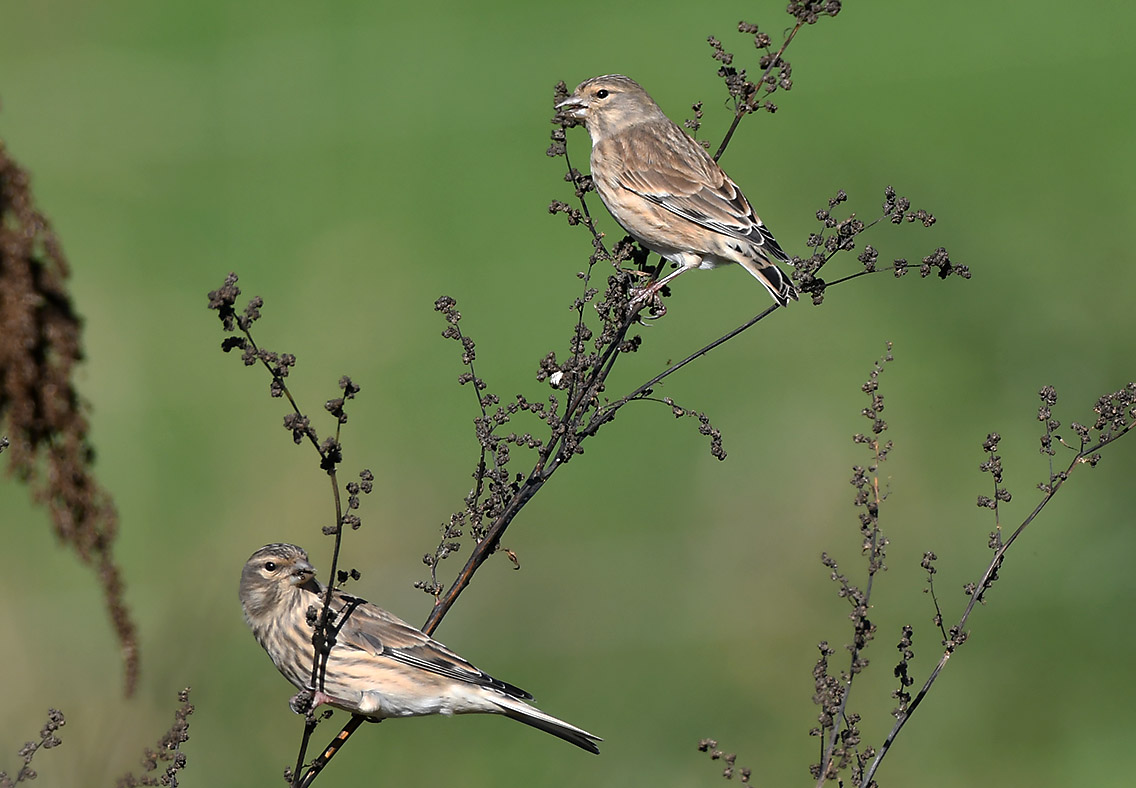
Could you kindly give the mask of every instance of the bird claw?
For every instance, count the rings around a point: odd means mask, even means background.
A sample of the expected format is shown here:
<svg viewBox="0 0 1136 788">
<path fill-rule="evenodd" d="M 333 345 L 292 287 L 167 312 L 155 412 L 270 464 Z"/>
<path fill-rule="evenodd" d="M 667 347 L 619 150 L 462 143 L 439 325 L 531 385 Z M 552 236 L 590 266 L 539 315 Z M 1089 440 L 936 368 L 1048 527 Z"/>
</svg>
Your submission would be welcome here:
<svg viewBox="0 0 1136 788">
<path fill-rule="evenodd" d="M 637 319 L 642 325 L 642 320 L 653 320 L 663 317 L 667 310 L 659 294 L 659 288 L 651 285 L 637 291 L 628 304 L 629 314 L 636 314 Z M 646 317 L 638 313 L 646 307 L 649 313 Z"/>
<path fill-rule="evenodd" d="M 314 703 L 316 693 L 310 690 L 302 690 L 289 700 L 289 707 L 295 713 L 301 715 L 305 715 L 314 708 L 319 704 Z"/>
<path fill-rule="evenodd" d="M 301 715 L 308 715 L 323 704 L 337 705 L 337 698 L 319 690 L 314 690 L 309 688 L 299 692 L 289 700 L 289 707 L 295 713 Z"/>
</svg>

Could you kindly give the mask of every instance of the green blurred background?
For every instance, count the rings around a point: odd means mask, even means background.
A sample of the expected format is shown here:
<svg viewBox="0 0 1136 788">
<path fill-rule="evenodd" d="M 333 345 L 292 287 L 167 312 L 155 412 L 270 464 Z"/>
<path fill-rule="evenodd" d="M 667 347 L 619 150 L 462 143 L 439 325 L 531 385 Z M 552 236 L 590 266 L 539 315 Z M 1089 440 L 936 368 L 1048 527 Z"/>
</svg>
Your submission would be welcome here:
<svg viewBox="0 0 1136 788">
<path fill-rule="evenodd" d="M 118 551 L 141 636 L 143 672 L 136 698 L 122 699 L 119 660 L 94 577 L 54 541 L 45 515 L 11 479 L 0 482 L 4 510 L 0 768 L 17 769 L 16 748 L 36 734 L 49 704 L 65 711 L 64 747 L 36 758 L 43 785 L 111 785 L 171 723 L 177 689 L 191 684 L 195 706 L 183 785 L 276 785 L 294 755 L 301 724 L 285 706 L 291 692 L 244 627 L 235 593 L 241 563 L 264 542 L 297 541 L 327 566 L 330 495 L 309 448 L 293 449 L 263 375 L 218 351 L 221 333 L 204 295 L 235 269 L 245 293 L 266 298 L 261 344 L 299 356 L 292 391 L 314 413 L 348 373 L 364 388 L 345 431 L 347 472 L 372 467 L 378 482 L 346 547 L 363 595 L 420 624 L 431 600 L 412 587 L 445 519 L 461 503 L 475 458 L 473 396 L 454 382 L 462 367 L 431 304 L 440 293 L 456 297 L 479 351 L 478 371 L 500 395 L 547 396 L 532 374 L 547 350 L 564 354 L 589 238 L 545 210 L 551 198 L 570 199 L 560 160 L 546 158 L 553 84 L 618 71 L 638 78 L 676 121 L 705 101 L 705 137 L 718 141 L 729 120 L 705 35 L 715 34 L 754 71 L 757 54 L 734 27 L 742 17 L 781 37 L 785 1 L 627 4 L 501 4 L 498 10 L 433 3 L 40 2 L 0 4 L 0 136 L 25 168 L 69 255 L 88 357 L 79 385 L 91 404 L 99 473 L 121 510 Z M 986 566 L 992 518 L 973 503 L 991 484 L 977 469 L 986 432 L 1000 431 L 1014 524 L 1033 507 L 1048 464 L 1037 452 L 1036 391 L 1046 383 L 1059 388 L 1058 419 L 1089 421 L 1095 398 L 1136 378 L 1131 327 L 1136 275 L 1129 246 L 1136 205 L 1130 4 L 939 2 L 849 3 L 841 15 L 804 30 L 790 48 L 795 90 L 777 95 L 780 112 L 747 119 L 723 161 L 787 249 L 802 254 L 818 208 L 840 187 L 860 217 L 875 217 L 888 183 L 939 218 L 934 228 L 880 226 L 867 237 L 884 259 L 920 257 L 942 244 L 974 273 L 971 282 L 873 276 L 834 290 L 822 310 L 798 303 L 670 380 L 662 393 L 708 413 L 724 434 L 727 462 L 714 461 L 694 426 L 651 404 L 628 409 L 525 510 L 505 539 L 524 569 L 497 558 L 485 567 L 437 636 L 485 669 L 534 692 L 544 709 L 606 738 L 600 758 L 499 718 L 421 719 L 365 728 L 317 783 L 659 786 L 717 785 L 719 768 L 694 748 L 711 735 L 755 770 L 755 785 L 804 784 L 817 751 L 811 672 L 818 640 L 848 641 L 847 609 L 817 558 L 826 549 L 862 577 L 849 468 L 869 458 L 849 437 L 865 428 L 859 387 L 889 339 L 897 357 L 881 379 L 894 448 L 882 523 L 892 542 L 872 613 L 881 630 L 850 708 L 864 716 L 864 741 L 879 744 L 889 726 L 899 626 L 913 624 L 920 682 L 941 651 L 918 564 L 925 549 L 940 555 L 939 592 L 949 619 L 966 603 L 960 589 Z M 877 775 L 889 785 L 1130 785 L 1136 690 L 1131 674 L 1136 443 L 1121 443 L 1074 478 L 1014 551 L 958 654 Z M 767 296 L 741 269 L 684 276 L 641 353 L 622 362 L 609 391 L 616 396 L 767 306 Z M 585 166 L 586 133 L 573 130 L 569 150 Z M 620 236 L 594 200 L 603 230 Z"/>
</svg>

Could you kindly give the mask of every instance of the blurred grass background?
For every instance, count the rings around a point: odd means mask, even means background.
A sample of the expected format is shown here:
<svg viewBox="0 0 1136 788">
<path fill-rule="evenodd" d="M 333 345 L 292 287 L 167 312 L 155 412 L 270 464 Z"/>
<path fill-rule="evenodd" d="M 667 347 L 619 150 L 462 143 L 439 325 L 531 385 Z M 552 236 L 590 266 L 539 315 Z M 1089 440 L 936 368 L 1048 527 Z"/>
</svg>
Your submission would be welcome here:
<svg viewBox="0 0 1136 788">
<path fill-rule="evenodd" d="M 93 575 L 54 543 L 45 515 L 11 479 L 0 482 L 4 514 L 0 768 L 17 769 L 16 749 L 39 729 L 49 704 L 65 711 L 64 747 L 36 758 L 43 785 L 111 784 L 171 723 L 177 689 L 191 684 L 195 706 L 183 785 L 273 785 L 294 757 L 301 724 L 285 707 L 290 691 L 245 629 L 235 594 L 240 566 L 264 542 L 297 541 L 326 567 L 330 496 L 309 448 L 293 449 L 263 375 L 218 352 L 221 332 L 204 299 L 234 269 L 246 294 L 267 299 L 257 341 L 300 358 L 290 386 L 308 411 L 317 412 L 345 373 L 364 387 L 346 430 L 346 474 L 370 466 L 378 480 L 346 549 L 364 575 L 357 592 L 420 624 L 431 601 L 412 587 L 445 519 L 461 503 L 475 458 L 472 394 L 454 384 L 461 368 L 431 304 L 440 293 L 455 296 L 479 351 L 478 371 L 500 395 L 546 396 L 532 374 L 548 349 L 564 355 L 588 237 L 545 211 L 551 198 L 570 199 L 561 160 L 546 159 L 553 83 L 619 71 L 637 78 L 677 122 L 705 101 L 704 137 L 718 141 L 729 120 L 705 35 L 715 34 L 755 72 L 757 55 L 734 25 L 743 17 L 779 37 L 789 23 L 781 1 L 713 4 L 501 4 L 494 10 L 446 4 L 156 3 L 0 3 L 0 136 L 25 167 L 73 265 L 73 293 L 87 324 L 81 389 L 92 405 L 99 474 L 121 509 L 118 555 L 141 636 L 143 676 L 135 699 L 121 698 L 119 660 Z M 714 736 L 755 770 L 755 784 L 805 784 L 817 750 L 811 674 L 818 640 L 848 641 L 847 610 L 817 559 L 824 549 L 861 577 L 849 468 L 868 459 L 848 436 L 863 429 L 861 383 L 889 339 L 897 357 L 882 378 L 893 451 L 883 524 L 892 546 L 874 598 L 879 634 L 852 702 L 867 742 L 880 743 L 889 727 L 899 626 L 913 624 L 919 682 L 940 653 L 918 562 L 926 549 L 939 553 L 939 594 L 951 619 L 986 563 L 991 518 L 973 504 L 991 485 L 977 469 L 986 432 L 1000 431 L 1015 524 L 1033 507 L 1048 467 L 1037 451 L 1036 390 L 1056 385 L 1060 421 L 1090 421 L 1095 398 L 1133 379 L 1131 228 L 1135 210 L 1130 4 L 858 3 L 802 32 L 789 51 L 796 88 L 776 97 L 780 112 L 746 119 L 723 161 L 787 249 L 802 254 L 817 211 L 841 187 L 860 217 L 875 217 L 888 183 L 939 218 L 933 229 L 883 226 L 867 237 L 884 259 L 920 257 L 942 244 L 975 274 L 971 282 L 870 277 L 833 291 L 822 310 L 799 303 L 671 379 L 662 392 L 711 415 L 730 457 L 716 462 L 692 423 L 650 406 L 627 410 L 527 508 L 505 539 L 524 569 L 493 560 L 437 634 L 484 669 L 533 691 L 545 710 L 606 737 L 599 759 L 502 719 L 417 720 L 364 728 L 318 784 L 604 785 L 716 785 L 719 768 L 694 750 L 699 737 Z M 1128 785 L 1136 692 L 1131 676 L 1136 445 L 1123 442 L 1077 476 L 1011 554 L 972 634 L 877 775 L 884 785 Z M 641 353 L 624 361 L 610 392 L 616 396 L 767 306 L 767 296 L 741 269 L 684 276 Z M 572 131 L 573 162 L 586 166 L 587 135 Z M 609 238 L 622 235 L 593 200 Z"/>
</svg>

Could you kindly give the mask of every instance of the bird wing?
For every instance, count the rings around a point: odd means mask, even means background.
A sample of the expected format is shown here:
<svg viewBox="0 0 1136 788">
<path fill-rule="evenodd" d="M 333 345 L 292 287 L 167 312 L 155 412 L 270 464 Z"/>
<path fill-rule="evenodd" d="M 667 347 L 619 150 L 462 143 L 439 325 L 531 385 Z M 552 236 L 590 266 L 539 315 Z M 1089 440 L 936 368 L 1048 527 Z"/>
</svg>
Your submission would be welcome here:
<svg viewBox="0 0 1136 788">
<path fill-rule="evenodd" d="M 616 184 L 681 217 L 711 230 L 752 244 L 777 260 L 788 261 L 788 257 L 756 214 L 740 189 L 701 146 L 670 121 L 666 120 L 638 126 L 611 141 L 617 145 L 618 172 L 613 177 Z"/>
<path fill-rule="evenodd" d="M 520 688 L 492 677 L 423 632 L 385 610 L 357 597 L 336 592 L 336 611 L 346 611 L 347 617 L 342 623 L 336 636 L 336 646 L 368 652 L 374 656 L 388 658 L 411 667 L 464 683 L 492 688 L 513 697 L 529 700 L 533 697 Z"/>
</svg>

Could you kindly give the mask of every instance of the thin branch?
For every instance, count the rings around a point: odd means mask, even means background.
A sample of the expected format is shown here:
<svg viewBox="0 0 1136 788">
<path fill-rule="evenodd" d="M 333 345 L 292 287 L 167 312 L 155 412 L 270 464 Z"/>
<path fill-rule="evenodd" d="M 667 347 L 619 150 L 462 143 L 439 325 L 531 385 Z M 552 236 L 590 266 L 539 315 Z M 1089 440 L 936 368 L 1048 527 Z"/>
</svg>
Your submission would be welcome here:
<svg viewBox="0 0 1136 788">
<path fill-rule="evenodd" d="M 298 784 L 298 788 L 308 788 L 331 759 L 343 746 L 350 737 L 368 718 L 358 715 L 353 715 L 340 732 L 324 750 L 319 757 L 315 759 Z"/>
<path fill-rule="evenodd" d="M 861 788 L 868 788 L 881 762 L 916 709 L 927 695 L 957 647 L 968 638 L 968 634 L 963 631 L 976 604 L 983 600 L 985 593 L 995 580 L 1007 552 L 1024 530 L 1030 525 L 1064 485 L 1073 469 L 1080 465 L 1094 462 L 1091 455 L 1128 433 L 1136 424 L 1135 420 L 1103 438 L 1094 445 L 1088 447 L 1082 446 L 1063 473 L 1054 476 L 1050 465 L 1051 484 L 1040 502 L 998 549 L 970 596 L 969 601 L 957 624 L 951 630 L 951 638 L 946 641 L 946 649 L 934 669 L 907 708 L 905 713 L 899 716 L 860 783 Z"/>
<path fill-rule="evenodd" d="M 735 116 L 719 147 L 713 157 L 715 161 L 719 160 L 724 153 L 743 117 L 752 111 L 756 105 L 747 102 L 741 104 L 735 111 Z M 765 84 L 765 79 L 781 61 L 781 57 L 797 33 L 805 23 L 799 20 L 786 38 L 784 42 L 763 73 L 761 79 L 758 84 Z"/>
</svg>

